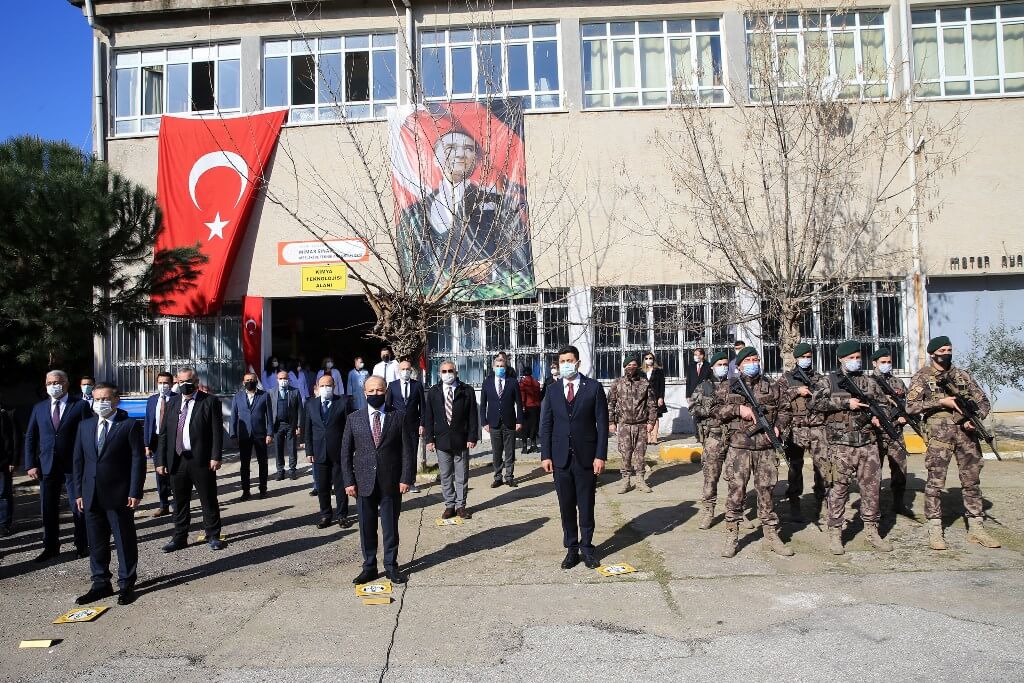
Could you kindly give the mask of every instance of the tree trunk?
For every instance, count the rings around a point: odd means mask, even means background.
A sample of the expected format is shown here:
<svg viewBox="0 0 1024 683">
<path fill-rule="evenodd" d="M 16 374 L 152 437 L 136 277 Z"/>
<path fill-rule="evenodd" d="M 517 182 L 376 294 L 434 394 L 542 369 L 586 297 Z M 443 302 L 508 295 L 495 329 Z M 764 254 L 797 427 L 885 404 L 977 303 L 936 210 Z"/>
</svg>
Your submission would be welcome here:
<svg viewBox="0 0 1024 683">
<path fill-rule="evenodd" d="M 793 356 L 793 350 L 800 340 L 799 311 L 794 310 L 789 307 L 784 307 L 781 315 L 779 348 L 784 370 L 788 371 L 795 366 L 795 360 Z"/>
</svg>

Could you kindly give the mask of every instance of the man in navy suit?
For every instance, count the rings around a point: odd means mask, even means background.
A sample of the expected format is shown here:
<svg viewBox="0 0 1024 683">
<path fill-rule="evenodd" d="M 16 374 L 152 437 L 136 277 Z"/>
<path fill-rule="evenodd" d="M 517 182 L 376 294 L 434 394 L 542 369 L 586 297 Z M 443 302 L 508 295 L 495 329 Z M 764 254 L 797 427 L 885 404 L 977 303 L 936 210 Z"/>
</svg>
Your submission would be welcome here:
<svg viewBox="0 0 1024 683">
<path fill-rule="evenodd" d="M 154 458 L 157 447 L 159 434 L 163 424 L 168 401 L 172 395 L 173 375 L 169 372 L 164 371 L 157 374 L 157 393 L 151 395 L 147 400 L 143 431 L 144 440 L 147 458 Z M 160 517 L 168 514 L 170 510 L 171 488 L 168 476 L 155 472 L 156 487 L 159 503 L 159 507 L 153 512 L 152 517 Z"/>
<path fill-rule="evenodd" d="M 47 373 L 45 380 L 49 398 L 38 403 L 32 409 L 25 437 L 25 470 L 31 478 L 39 481 L 43 530 L 43 551 L 33 561 L 44 562 L 58 555 L 60 546 L 59 525 L 60 488 L 66 489 L 73 514 L 75 543 L 78 556 L 83 558 L 89 555 L 84 518 L 73 503 L 77 496 L 73 478 L 73 449 L 79 423 L 92 412 L 82 398 L 68 396 L 69 381 L 66 372 L 54 370 Z"/>
<path fill-rule="evenodd" d="M 146 471 L 142 424 L 118 408 L 119 392 L 113 384 L 99 383 L 94 386 L 92 407 L 95 416 L 81 420 L 73 450 L 73 475 L 77 492 L 76 508 L 84 514 L 90 546 L 91 589 L 75 601 L 82 606 L 112 595 L 110 564 L 110 540 L 112 534 L 118 557 L 119 606 L 133 602 L 137 574 L 138 554 L 134 512 L 141 502 Z"/>
<path fill-rule="evenodd" d="M 238 439 L 240 463 L 241 493 L 241 501 L 250 500 L 250 467 L 254 450 L 258 465 L 259 487 L 259 498 L 265 498 L 267 491 L 268 469 L 268 447 L 272 440 L 272 418 L 267 393 L 259 388 L 257 374 L 250 371 L 243 376 L 243 387 L 233 398 L 229 423 L 229 437 Z"/>
<path fill-rule="evenodd" d="M 343 529 L 352 525 L 348 518 L 348 496 L 345 492 L 341 472 L 341 451 L 346 422 L 346 402 L 335 393 L 335 380 L 331 374 L 325 374 L 318 380 L 315 395 L 307 399 L 304 408 L 303 432 L 305 436 L 307 458 L 314 468 L 320 507 L 318 529 L 325 529 L 336 521 Z M 336 500 L 336 509 L 332 510 L 331 494 L 333 490 Z"/>
<path fill-rule="evenodd" d="M 579 373 L 579 353 L 575 346 L 566 346 L 559 350 L 560 380 L 549 388 L 542 403 L 540 432 L 542 465 L 546 472 L 553 472 L 567 554 L 561 565 L 564 570 L 579 564 L 581 554 L 588 569 L 600 566 L 593 545 L 596 478 L 604 469 L 607 454 L 609 427 L 606 396 L 600 383 Z"/>
<path fill-rule="evenodd" d="M 407 428 L 413 432 L 414 440 L 417 444 L 418 460 L 425 462 L 425 446 L 421 438 L 424 434 L 423 418 L 425 398 L 425 391 L 422 383 L 413 378 L 413 367 L 411 361 L 407 358 L 403 358 L 399 364 L 398 379 L 389 383 L 386 395 L 385 406 L 386 411 L 400 410 L 406 414 L 406 420 Z M 420 493 L 415 483 L 410 489 L 410 493 Z"/>
<path fill-rule="evenodd" d="M 302 417 L 302 400 L 297 389 L 290 386 L 290 380 L 287 372 L 283 370 L 277 373 L 277 386 L 267 388 L 268 398 L 270 405 L 272 425 L 272 434 L 275 447 L 277 474 L 277 480 L 281 481 L 285 479 L 286 453 L 288 458 L 287 463 L 292 481 L 297 478 L 297 439 L 301 433 Z"/>
<path fill-rule="evenodd" d="M 514 479 L 515 447 L 516 435 L 521 428 L 522 416 L 522 402 L 518 383 L 508 371 L 506 358 L 499 355 L 494 358 L 492 374 L 485 378 L 481 389 L 480 412 L 480 421 L 484 426 L 484 430 L 490 434 L 493 458 L 493 481 L 490 488 L 497 488 L 504 482 L 511 487 L 517 486 Z"/>
<path fill-rule="evenodd" d="M 398 526 L 402 494 L 407 493 L 415 478 L 415 443 L 409 430 L 404 427 L 405 414 L 400 411 L 387 412 L 385 405 L 386 382 L 382 377 L 370 376 L 363 387 L 368 407 L 349 414 L 343 437 L 341 459 L 346 493 L 357 498 L 363 564 L 362 571 L 352 582 L 360 584 L 377 579 L 377 530 L 379 518 L 383 538 L 385 575 L 395 584 L 404 583 L 406 579 L 398 570 L 399 531 Z"/>
</svg>

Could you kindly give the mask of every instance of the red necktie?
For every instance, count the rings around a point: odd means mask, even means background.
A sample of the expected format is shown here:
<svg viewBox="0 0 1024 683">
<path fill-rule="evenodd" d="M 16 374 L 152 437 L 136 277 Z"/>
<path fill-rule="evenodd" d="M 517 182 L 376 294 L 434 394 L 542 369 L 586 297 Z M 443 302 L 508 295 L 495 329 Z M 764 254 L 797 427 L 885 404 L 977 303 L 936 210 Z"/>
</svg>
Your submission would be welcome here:
<svg viewBox="0 0 1024 683">
<path fill-rule="evenodd" d="M 53 403 L 52 421 L 52 425 L 55 432 L 58 430 L 60 423 L 60 401 L 58 400 Z"/>
<path fill-rule="evenodd" d="M 569 382 L 567 397 L 567 402 L 572 403 L 575 397 L 574 386 L 574 382 Z"/>
</svg>

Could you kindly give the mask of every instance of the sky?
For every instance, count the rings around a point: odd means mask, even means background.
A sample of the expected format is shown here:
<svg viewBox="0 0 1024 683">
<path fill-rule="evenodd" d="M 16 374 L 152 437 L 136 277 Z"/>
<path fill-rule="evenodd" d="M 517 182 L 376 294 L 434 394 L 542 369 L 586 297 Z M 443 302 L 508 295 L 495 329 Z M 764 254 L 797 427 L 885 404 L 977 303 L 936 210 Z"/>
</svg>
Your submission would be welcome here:
<svg viewBox="0 0 1024 683">
<path fill-rule="evenodd" d="M 0 73 L 0 103 L 0 141 L 16 135 L 31 134 L 47 139 L 63 139 L 87 151 L 91 149 L 91 34 L 83 13 L 66 0 L 0 0 L 0 64 L 4 65 Z"/>
</svg>

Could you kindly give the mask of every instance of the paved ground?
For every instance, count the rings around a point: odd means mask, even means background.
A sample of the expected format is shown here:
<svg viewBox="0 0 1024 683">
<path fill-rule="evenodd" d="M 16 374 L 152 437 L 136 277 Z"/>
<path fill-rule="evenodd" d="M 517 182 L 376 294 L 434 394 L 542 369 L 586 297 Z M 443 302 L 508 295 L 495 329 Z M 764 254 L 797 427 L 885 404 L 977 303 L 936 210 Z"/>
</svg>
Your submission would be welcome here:
<svg viewBox="0 0 1024 683">
<path fill-rule="evenodd" d="M 749 532 L 736 559 L 720 559 L 721 515 L 712 531 L 698 531 L 695 504 L 701 481 L 699 464 L 661 465 L 650 477 L 655 493 L 616 495 L 611 473 L 598 493 L 598 543 L 602 558 L 636 564 L 641 572 L 614 580 L 581 567 L 562 572 L 559 523 L 551 479 L 532 462 L 520 463 L 521 486 L 493 490 L 482 458 L 471 473 L 473 520 L 460 527 L 435 527 L 440 508 L 437 485 L 407 498 L 401 520 L 401 556 L 412 578 L 387 606 L 363 606 L 353 593 L 351 581 L 359 566 L 356 529 L 317 531 L 308 473 L 297 481 L 273 482 L 271 497 L 238 503 L 237 464 L 224 467 L 220 487 L 228 549 L 216 554 L 202 544 L 165 557 L 158 549 L 169 537 L 170 522 L 140 513 L 140 597 L 132 607 L 116 607 L 90 624 L 50 625 L 88 586 L 88 560 L 69 559 L 38 569 L 29 561 L 40 549 L 35 496 L 27 489 L 20 492 L 18 534 L 2 541 L 6 555 L 0 568 L 0 679 L 54 681 L 398 681 L 567 681 L 621 678 L 656 680 L 1019 680 L 1024 667 L 1024 462 L 986 462 L 982 484 L 1002 549 L 989 551 L 966 543 L 955 473 L 947 500 L 949 552 L 928 552 L 919 521 L 888 517 L 883 527 L 898 548 L 891 554 L 872 553 L 857 535 L 839 559 L 828 554 L 824 536 L 812 525 L 787 523 L 782 531 L 798 554 L 782 559 L 761 548 L 760 530 Z M 50 650 L 17 650 L 18 641 L 29 638 L 63 638 Z M 912 458 L 914 509 L 921 514 L 922 459 Z"/>
</svg>

